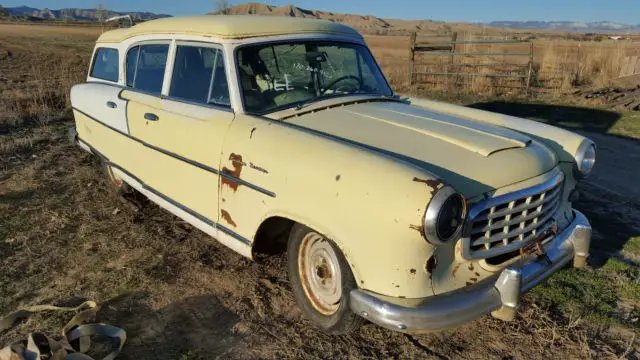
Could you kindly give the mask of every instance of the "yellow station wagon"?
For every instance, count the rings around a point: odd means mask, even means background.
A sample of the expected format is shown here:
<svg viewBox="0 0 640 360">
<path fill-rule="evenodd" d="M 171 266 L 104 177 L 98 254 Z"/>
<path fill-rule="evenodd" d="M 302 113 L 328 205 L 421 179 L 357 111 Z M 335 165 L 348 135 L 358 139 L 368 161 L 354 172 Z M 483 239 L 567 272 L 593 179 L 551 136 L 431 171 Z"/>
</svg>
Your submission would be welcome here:
<svg viewBox="0 0 640 360">
<path fill-rule="evenodd" d="M 134 190 L 246 257 L 287 251 L 290 283 L 303 314 L 327 332 L 348 332 L 367 320 L 393 330 L 412 332 L 446 329 L 489 313 L 506 321 L 513 317 L 521 295 L 565 265 L 585 266 L 592 230 L 585 216 L 570 206 L 577 196 L 576 182 L 588 174 L 595 163 L 595 145 L 590 140 L 567 131 L 528 120 L 426 100 L 395 97 L 360 34 L 347 26 L 326 21 L 254 16 L 201 16 L 162 19 L 104 33 L 97 42 L 86 83 L 74 86 L 71 94 L 76 123 L 69 136 L 86 150 L 100 157 L 114 186 L 123 191 Z"/>
</svg>

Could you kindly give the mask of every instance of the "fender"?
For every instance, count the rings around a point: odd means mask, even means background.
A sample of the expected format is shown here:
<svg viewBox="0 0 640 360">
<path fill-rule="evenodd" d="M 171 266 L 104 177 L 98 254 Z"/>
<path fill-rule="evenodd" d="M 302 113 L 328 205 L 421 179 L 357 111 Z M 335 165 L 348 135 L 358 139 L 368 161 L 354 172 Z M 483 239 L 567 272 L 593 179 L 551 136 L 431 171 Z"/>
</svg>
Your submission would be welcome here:
<svg viewBox="0 0 640 360">
<path fill-rule="evenodd" d="M 433 295 L 429 274 L 425 265 L 435 248 L 423 238 L 422 225 L 426 208 L 432 196 L 443 184 L 441 180 L 425 170 L 387 155 L 327 136 L 323 136 L 279 121 L 239 114 L 229 129 L 223 146 L 221 173 L 230 173 L 240 181 L 222 178 L 220 192 L 221 222 L 248 239 L 253 239 L 262 221 L 272 216 L 281 216 L 301 223 L 322 233 L 333 240 L 343 251 L 353 271 L 359 287 L 384 295 L 417 298 Z"/>
</svg>

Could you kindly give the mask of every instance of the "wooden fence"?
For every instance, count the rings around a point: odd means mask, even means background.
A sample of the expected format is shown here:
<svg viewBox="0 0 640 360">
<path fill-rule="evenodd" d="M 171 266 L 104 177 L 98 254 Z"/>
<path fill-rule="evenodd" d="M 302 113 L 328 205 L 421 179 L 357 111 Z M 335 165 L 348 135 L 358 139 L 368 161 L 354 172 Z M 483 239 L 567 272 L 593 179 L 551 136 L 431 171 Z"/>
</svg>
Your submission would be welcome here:
<svg viewBox="0 0 640 360">
<path fill-rule="evenodd" d="M 416 83 L 429 76 L 453 78 L 471 78 L 478 77 L 520 80 L 521 85 L 517 86 L 522 88 L 528 93 L 531 85 L 533 70 L 534 45 L 533 40 L 477 40 L 459 41 L 457 32 L 452 33 L 451 40 L 426 41 L 418 42 L 415 31 L 410 38 L 410 84 Z M 482 48 L 491 47 L 495 44 L 513 45 L 518 44 L 527 44 L 528 51 L 524 52 L 494 51 L 460 51 L 461 45 L 473 45 Z M 427 57 L 445 57 L 449 61 L 441 61 L 436 65 L 437 71 L 416 71 L 416 65 L 423 65 L 416 61 Z M 526 62 L 518 64 L 515 60 L 510 63 L 504 59 L 519 58 L 525 58 Z M 501 62 L 494 62 L 495 58 L 505 57 Z M 463 62 L 458 59 L 471 60 Z M 478 73 L 478 69 L 485 70 Z"/>
</svg>

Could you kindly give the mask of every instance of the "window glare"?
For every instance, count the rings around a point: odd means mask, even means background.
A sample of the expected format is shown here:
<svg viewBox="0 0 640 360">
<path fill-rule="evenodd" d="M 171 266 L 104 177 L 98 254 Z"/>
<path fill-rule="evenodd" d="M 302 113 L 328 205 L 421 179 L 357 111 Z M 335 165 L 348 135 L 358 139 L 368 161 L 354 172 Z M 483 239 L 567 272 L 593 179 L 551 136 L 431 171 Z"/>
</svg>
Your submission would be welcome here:
<svg viewBox="0 0 640 360">
<path fill-rule="evenodd" d="M 169 45 L 142 45 L 137 47 L 130 49 L 127 55 L 127 78 L 126 80 L 127 86 L 154 94 L 159 94 L 161 93 L 168 53 Z"/>
<path fill-rule="evenodd" d="M 177 47 L 175 60 L 169 93 L 169 96 L 182 99 L 205 104 L 212 104 L 226 107 L 230 106 L 228 86 L 223 60 L 222 51 L 216 48 L 179 45 Z"/>
<path fill-rule="evenodd" d="M 91 73 L 92 77 L 113 82 L 117 82 L 119 77 L 119 57 L 117 49 L 105 48 L 99 48 L 96 52 L 93 67 Z"/>
<path fill-rule="evenodd" d="M 365 46 L 349 43 L 322 41 L 289 42 L 287 43 L 263 44 L 240 47 L 237 54 L 240 83 L 245 107 L 248 112 L 264 113 L 293 106 L 302 103 L 330 97 L 357 94 L 391 95 L 392 93 L 369 51 Z"/>
</svg>

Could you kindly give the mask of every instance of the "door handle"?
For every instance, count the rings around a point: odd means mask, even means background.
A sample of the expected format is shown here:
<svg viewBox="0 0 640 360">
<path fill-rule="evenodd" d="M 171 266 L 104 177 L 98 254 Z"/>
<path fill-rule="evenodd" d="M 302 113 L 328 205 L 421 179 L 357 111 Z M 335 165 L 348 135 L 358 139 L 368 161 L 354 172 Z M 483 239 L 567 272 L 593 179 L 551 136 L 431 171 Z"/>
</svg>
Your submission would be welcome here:
<svg viewBox="0 0 640 360">
<path fill-rule="evenodd" d="M 106 103 L 107 107 L 114 109 L 112 108 L 117 108 L 117 104 L 116 103 L 112 101 L 109 101 Z"/>
<path fill-rule="evenodd" d="M 151 121 L 158 121 L 159 119 L 160 118 L 156 115 L 152 113 L 145 113 L 144 116 L 145 119 Z"/>
</svg>

